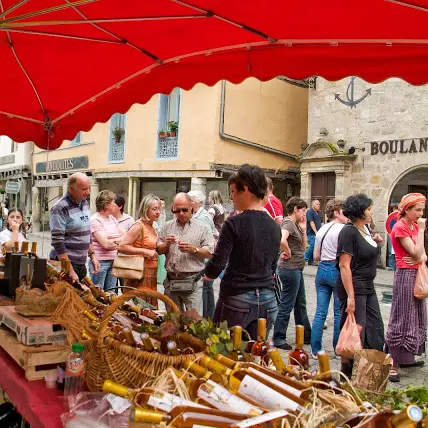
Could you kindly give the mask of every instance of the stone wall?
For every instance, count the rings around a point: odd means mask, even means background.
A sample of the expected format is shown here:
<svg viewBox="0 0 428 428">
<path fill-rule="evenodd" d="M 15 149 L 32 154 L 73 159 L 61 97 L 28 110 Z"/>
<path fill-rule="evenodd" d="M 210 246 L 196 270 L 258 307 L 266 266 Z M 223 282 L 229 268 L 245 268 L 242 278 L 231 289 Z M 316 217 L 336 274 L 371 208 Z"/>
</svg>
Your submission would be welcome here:
<svg viewBox="0 0 428 428">
<path fill-rule="evenodd" d="M 419 141 L 428 137 L 428 86 L 414 87 L 399 79 L 391 79 L 377 85 L 370 84 L 360 79 L 355 79 L 355 98 L 361 97 L 368 88 L 372 93 L 353 109 L 342 104 L 335 98 L 335 94 L 346 100 L 346 91 L 351 78 L 332 83 L 318 77 L 316 89 L 310 89 L 309 100 L 308 143 L 313 143 L 318 137 L 320 128 L 325 127 L 329 132 L 328 138 L 332 143 L 342 139 L 346 141 L 345 151 L 354 146 L 357 157 L 350 168 L 348 184 L 345 189 L 344 197 L 360 192 L 368 194 L 374 201 L 374 220 L 378 231 L 384 235 L 386 219 L 390 202 L 399 202 L 395 199 L 406 193 L 408 184 L 422 184 L 426 175 L 425 168 L 428 168 L 428 151 L 424 150 L 425 140 Z M 388 140 L 388 145 L 398 149 L 392 154 L 383 143 L 383 152 L 372 149 L 372 142 L 380 143 Z M 406 177 L 406 183 L 399 181 Z M 414 145 L 412 150 L 412 139 L 414 139 Z M 398 189 L 391 198 L 395 188 Z"/>
</svg>

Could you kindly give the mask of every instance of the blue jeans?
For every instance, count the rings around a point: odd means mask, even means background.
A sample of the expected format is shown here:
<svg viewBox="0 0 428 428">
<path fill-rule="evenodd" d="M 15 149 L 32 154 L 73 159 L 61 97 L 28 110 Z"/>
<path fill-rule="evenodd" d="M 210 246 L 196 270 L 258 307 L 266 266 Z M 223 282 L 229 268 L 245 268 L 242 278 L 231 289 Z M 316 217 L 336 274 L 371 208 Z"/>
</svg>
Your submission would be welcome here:
<svg viewBox="0 0 428 428">
<path fill-rule="evenodd" d="M 215 307 L 215 301 L 213 288 L 214 282 L 214 280 L 206 281 L 204 279 L 203 284 L 203 288 L 202 292 L 203 298 L 203 317 L 205 318 L 209 318 L 213 319 L 214 315 Z"/>
<path fill-rule="evenodd" d="M 315 235 L 311 235 L 313 234 L 309 235 L 308 234 L 307 240 L 308 238 L 308 247 L 304 255 L 304 259 L 310 264 L 314 262 L 313 255 L 315 244 Z"/>
<path fill-rule="evenodd" d="M 266 289 L 255 289 L 240 295 L 232 296 L 220 296 L 217 302 L 214 317 L 214 322 L 227 321 L 229 328 L 239 325 L 248 332 L 253 340 L 257 340 L 257 322 L 258 318 L 265 318 L 267 322 L 267 337 L 271 328 L 275 323 L 278 312 L 278 306 L 274 290 Z"/>
<path fill-rule="evenodd" d="M 105 290 L 113 288 L 117 286 L 117 279 L 112 273 L 113 260 L 100 260 L 100 271 L 96 274 L 92 274 L 93 268 L 92 262 L 90 260 L 89 263 L 90 277 L 94 284 L 99 286 Z"/>
<path fill-rule="evenodd" d="M 275 345 L 280 346 L 287 343 L 286 336 L 291 312 L 294 308 L 294 317 L 296 325 L 303 325 L 305 330 L 305 343 L 309 343 L 311 339 L 311 326 L 307 314 L 305 289 L 303 275 L 303 269 L 289 269 L 278 267 L 277 273 L 282 283 L 282 289 L 278 315 L 275 324 L 273 339 Z"/>
<path fill-rule="evenodd" d="M 392 248 L 392 244 L 390 238 L 390 237 L 388 234 L 387 241 L 387 249 L 388 254 L 387 265 L 391 270 L 395 271 L 396 269 L 396 263 L 395 254 L 392 254 L 391 250 Z"/>
<path fill-rule="evenodd" d="M 315 315 L 313 320 L 312 329 L 311 346 L 313 354 L 316 354 L 323 349 L 322 344 L 322 340 L 324 325 L 328 312 L 331 296 L 333 293 L 334 305 L 334 322 L 333 347 L 335 350 L 340 331 L 340 319 L 341 315 L 340 308 L 340 303 L 336 291 L 336 283 L 339 273 L 334 262 L 326 261 L 321 261 L 318 266 L 315 282 L 317 297 L 317 306 Z"/>
</svg>

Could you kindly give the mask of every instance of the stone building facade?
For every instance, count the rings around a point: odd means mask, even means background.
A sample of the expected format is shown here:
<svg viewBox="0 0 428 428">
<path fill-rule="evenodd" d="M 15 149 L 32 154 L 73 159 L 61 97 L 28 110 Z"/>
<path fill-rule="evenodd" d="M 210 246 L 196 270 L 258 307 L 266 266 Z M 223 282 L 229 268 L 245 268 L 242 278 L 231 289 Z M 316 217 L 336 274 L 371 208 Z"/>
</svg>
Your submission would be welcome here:
<svg viewBox="0 0 428 428">
<path fill-rule="evenodd" d="M 301 196 L 308 200 L 315 196 L 314 192 L 320 172 L 333 172 L 336 178 L 334 196 L 343 199 L 352 194 L 363 192 L 374 200 L 374 219 L 376 230 L 385 237 L 385 222 L 392 204 L 399 202 L 404 194 L 414 191 L 428 194 L 428 86 L 415 87 L 399 79 L 391 79 L 379 84 L 374 85 L 357 78 L 354 81 L 351 77 L 337 82 L 329 82 L 321 78 L 317 78 L 316 89 L 309 89 L 308 128 L 308 147 L 304 150 L 301 161 Z M 386 250 L 384 246 L 383 250 L 382 265 L 386 260 Z M 361 101 L 351 108 L 349 104 L 364 97 Z"/>
</svg>

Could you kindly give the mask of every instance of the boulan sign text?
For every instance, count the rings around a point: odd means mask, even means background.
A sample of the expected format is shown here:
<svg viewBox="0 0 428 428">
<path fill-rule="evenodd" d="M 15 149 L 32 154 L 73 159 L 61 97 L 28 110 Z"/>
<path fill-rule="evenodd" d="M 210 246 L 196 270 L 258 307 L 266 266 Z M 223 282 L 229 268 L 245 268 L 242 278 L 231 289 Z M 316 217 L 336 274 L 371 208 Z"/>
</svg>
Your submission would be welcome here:
<svg viewBox="0 0 428 428">
<path fill-rule="evenodd" d="M 86 156 L 80 156 L 82 157 L 77 157 L 58 160 L 54 160 L 46 162 L 40 162 L 36 164 L 36 173 L 43 173 L 56 172 L 61 171 L 74 170 L 79 169 L 77 170 L 87 169 L 89 164 L 88 157 Z"/>
<path fill-rule="evenodd" d="M 392 154 L 423 153 L 428 151 L 428 138 L 427 137 L 423 138 L 408 139 L 394 140 L 388 140 L 384 141 L 370 142 L 370 154 L 372 155 L 383 154 L 381 155 Z"/>
</svg>

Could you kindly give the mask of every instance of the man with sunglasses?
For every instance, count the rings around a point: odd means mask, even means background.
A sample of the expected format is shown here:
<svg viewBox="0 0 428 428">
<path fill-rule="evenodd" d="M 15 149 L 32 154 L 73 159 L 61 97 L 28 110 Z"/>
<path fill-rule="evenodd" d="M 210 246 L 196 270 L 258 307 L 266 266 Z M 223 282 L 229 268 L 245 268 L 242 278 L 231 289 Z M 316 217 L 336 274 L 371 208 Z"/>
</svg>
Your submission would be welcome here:
<svg viewBox="0 0 428 428">
<path fill-rule="evenodd" d="M 174 197 L 171 209 L 175 216 L 173 220 L 168 221 L 159 235 L 157 254 L 166 254 L 165 266 L 167 273 L 167 278 L 164 283 L 166 294 L 183 310 L 195 309 L 202 316 L 203 310 L 202 288 L 203 290 L 202 273 L 205 267 L 205 260 L 211 257 L 214 247 L 214 241 L 212 233 L 206 225 L 192 218 L 193 206 L 190 196 L 186 193 L 179 193 Z"/>
</svg>

